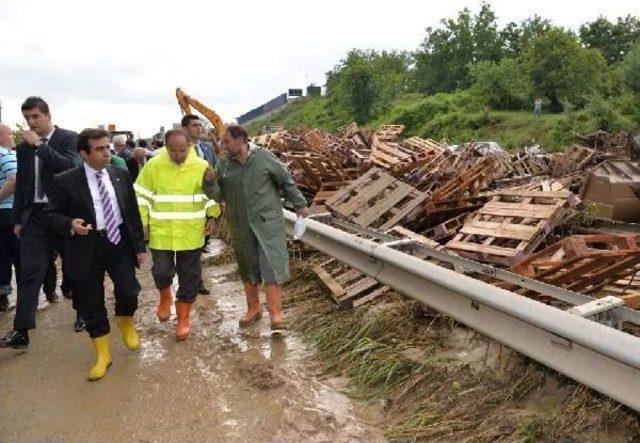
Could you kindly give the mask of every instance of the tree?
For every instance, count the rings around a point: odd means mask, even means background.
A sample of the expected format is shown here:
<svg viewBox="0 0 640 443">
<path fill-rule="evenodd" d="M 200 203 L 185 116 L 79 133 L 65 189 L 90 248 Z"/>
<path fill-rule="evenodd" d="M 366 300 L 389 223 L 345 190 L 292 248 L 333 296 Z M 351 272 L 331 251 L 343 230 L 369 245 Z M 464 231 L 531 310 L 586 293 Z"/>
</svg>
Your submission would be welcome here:
<svg viewBox="0 0 640 443">
<path fill-rule="evenodd" d="M 554 27 L 548 19 L 544 19 L 535 14 L 534 17 L 525 19 L 518 24 L 513 22 L 508 23 L 500 32 L 501 38 L 503 42 L 505 55 L 507 57 L 516 57 L 521 55 L 530 44 L 532 40 L 545 34 Z"/>
<path fill-rule="evenodd" d="M 591 92 L 600 88 L 602 84 L 602 77 L 606 68 L 606 62 L 599 50 L 582 48 L 573 34 L 559 29 L 554 29 L 532 41 L 530 46 L 523 55 L 523 62 L 530 79 L 534 94 L 545 96 L 551 101 L 551 111 L 561 111 L 561 101 L 574 102 L 579 99 L 583 99 Z"/>
<path fill-rule="evenodd" d="M 327 73 L 327 95 L 334 110 L 346 120 L 351 118 L 360 124 L 368 122 L 379 112 L 387 107 L 395 97 L 406 89 L 407 74 L 410 59 L 407 53 L 401 52 L 388 52 L 364 51 L 354 49 L 331 71 Z"/>
<path fill-rule="evenodd" d="M 638 42 L 629 52 L 624 59 L 622 63 L 622 74 L 624 83 L 636 94 L 640 94 L 640 42 Z"/>
<path fill-rule="evenodd" d="M 437 29 L 427 27 L 427 35 L 414 55 L 415 62 L 414 79 L 414 90 L 425 93 L 450 92 L 460 88 L 468 87 L 471 82 L 469 75 L 469 65 L 479 61 L 487 60 L 497 62 L 502 56 L 503 41 L 497 27 L 496 17 L 489 4 L 483 2 L 479 13 L 473 17 L 468 7 L 459 12 L 457 18 L 443 19 L 441 23 L 442 27 Z"/>
<path fill-rule="evenodd" d="M 627 15 L 625 18 L 619 17 L 615 23 L 611 22 L 603 16 L 598 17 L 595 21 L 583 24 L 580 28 L 579 33 L 581 42 L 588 48 L 594 48 L 600 50 L 609 64 L 615 63 L 621 60 L 629 51 L 634 44 L 640 40 L 640 22 L 637 17 Z"/>
<path fill-rule="evenodd" d="M 522 109 L 530 104 L 531 94 L 531 86 L 524 70 L 518 61 L 512 58 L 504 58 L 498 63 L 485 61 L 479 62 L 471 67 L 470 72 L 473 83 L 470 90 L 485 104 L 496 109 Z"/>
</svg>

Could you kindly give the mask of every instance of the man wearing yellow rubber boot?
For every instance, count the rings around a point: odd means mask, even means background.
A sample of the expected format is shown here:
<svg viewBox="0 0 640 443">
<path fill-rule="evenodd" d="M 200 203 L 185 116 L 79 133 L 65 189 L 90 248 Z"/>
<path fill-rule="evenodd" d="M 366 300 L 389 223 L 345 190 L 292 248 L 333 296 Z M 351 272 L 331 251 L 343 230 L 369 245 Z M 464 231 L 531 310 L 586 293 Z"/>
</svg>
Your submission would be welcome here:
<svg viewBox="0 0 640 443">
<path fill-rule="evenodd" d="M 220 216 L 220 206 L 205 195 L 203 188 L 204 175 L 209 165 L 206 161 L 198 157 L 189 140 L 186 132 L 181 129 L 173 129 L 165 134 L 165 147 L 153 158 L 149 160 L 138 176 L 134 187 L 138 197 L 138 204 L 153 260 L 152 273 L 156 286 L 161 294 L 157 314 L 160 321 L 168 320 L 173 299 L 171 285 L 176 272 L 178 276 L 178 285 L 176 306 L 177 325 L 175 330 L 176 340 L 185 340 L 190 334 L 190 312 L 198 292 L 201 275 L 201 249 L 204 245 L 205 229 L 208 218 Z"/>
<path fill-rule="evenodd" d="M 109 165 L 111 158 L 108 133 L 100 129 L 85 129 L 78 137 L 78 150 L 84 161 L 83 165 L 55 176 L 50 205 L 51 223 L 54 229 L 65 237 L 65 258 L 69 275 L 77 292 L 78 308 L 86 323 L 86 329 L 92 338 L 96 359 L 88 375 L 88 380 L 95 381 L 103 377 L 111 363 L 109 344 L 110 327 L 105 306 L 104 291 L 105 272 L 109 274 L 114 286 L 116 318 L 125 344 L 133 352 L 140 348 L 140 340 L 134 325 L 133 316 L 137 308 L 140 286 L 136 278 L 135 268 L 145 260 L 144 234 L 132 182 L 127 171 Z"/>
</svg>

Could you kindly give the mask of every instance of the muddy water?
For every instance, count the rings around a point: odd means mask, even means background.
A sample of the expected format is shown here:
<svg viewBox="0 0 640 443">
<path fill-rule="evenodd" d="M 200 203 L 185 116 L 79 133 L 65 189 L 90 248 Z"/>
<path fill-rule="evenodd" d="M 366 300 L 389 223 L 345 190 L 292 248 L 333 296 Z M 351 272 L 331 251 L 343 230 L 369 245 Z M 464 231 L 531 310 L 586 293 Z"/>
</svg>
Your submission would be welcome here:
<svg viewBox="0 0 640 443">
<path fill-rule="evenodd" d="M 212 290 L 211 296 L 199 296 L 192 314 L 194 334 L 187 342 L 176 342 L 173 335 L 173 322 L 159 323 L 155 317 L 156 299 L 148 269 L 140 273 L 143 289 L 137 320 L 143 342 L 140 352 L 132 353 L 125 348 L 116 329 L 111 334 L 113 364 L 104 380 L 92 383 L 84 379 L 92 361 L 92 352 L 88 335 L 72 331 L 74 315 L 68 300 L 43 308 L 38 315 L 38 328 L 32 335 L 32 345 L 27 353 L 0 349 L 0 441 L 314 441 L 383 440 L 382 435 L 375 425 L 379 412 L 376 407 L 355 403 L 338 391 L 339 380 L 319 381 L 313 376 L 312 364 L 313 354 L 291 333 L 276 336 L 270 333 L 267 312 L 259 325 L 240 331 L 236 323 L 244 308 L 241 284 L 236 280 L 234 265 L 206 268 L 206 278 Z M 0 315 L 0 331 L 9 330 L 13 316 L 13 312 Z M 109 300 L 109 311 L 113 310 L 113 301 Z"/>
</svg>

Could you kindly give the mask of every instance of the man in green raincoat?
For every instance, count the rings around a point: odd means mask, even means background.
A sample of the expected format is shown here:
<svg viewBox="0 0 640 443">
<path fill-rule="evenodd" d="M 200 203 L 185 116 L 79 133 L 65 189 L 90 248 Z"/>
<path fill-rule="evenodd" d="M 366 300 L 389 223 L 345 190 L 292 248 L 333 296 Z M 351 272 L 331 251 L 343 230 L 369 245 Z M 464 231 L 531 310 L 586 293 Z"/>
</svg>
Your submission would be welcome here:
<svg viewBox="0 0 640 443">
<path fill-rule="evenodd" d="M 264 283 L 272 330 L 286 329 L 281 310 L 282 300 L 282 290 L 280 285 L 290 278 L 289 264 L 282 204 L 280 198 L 281 192 L 287 201 L 292 204 L 299 216 L 307 217 L 308 213 L 306 201 L 294 183 L 286 167 L 269 151 L 249 144 L 246 131 L 239 125 L 231 125 L 226 128 L 223 138 L 223 147 L 227 154 L 220 159 L 213 170 L 209 169 L 205 174 L 205 179 L 211 186 L 210 192 L 216 201 L 225 203 L 227 222 L 231 240 L 243 282 L 248 306 L 247 312 L 239 321 L 241 327 L 249 326 L 262 318 L 259 300 L 259 284 Z"/>
</svg>

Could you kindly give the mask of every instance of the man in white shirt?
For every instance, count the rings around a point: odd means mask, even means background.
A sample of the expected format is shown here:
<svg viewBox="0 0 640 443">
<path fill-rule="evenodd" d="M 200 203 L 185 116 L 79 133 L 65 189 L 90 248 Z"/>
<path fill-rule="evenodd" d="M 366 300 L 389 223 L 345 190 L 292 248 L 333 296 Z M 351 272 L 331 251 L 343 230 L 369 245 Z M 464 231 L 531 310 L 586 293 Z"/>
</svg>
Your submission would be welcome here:
<svg viewBox="0 0 640 443">
<path fill-rule="evenodd" d="M 114 285 L 116 319 L 126 347 L 133 351 L 139 350 L 140 340 L 134 325 L 133 317 L 138 305 L 138 295 L 141 288 L 136 278 L 135 269 L 145 258 L 144 232 L 131 179 L 127 171 L 109 165 L 111 158 L 108 133 L 100 129 L 86 129 L 78 135 L 78 149 L 84 161 L 83 165 L 55 177 L 55 185 L 50 204 L 51 222 L 54 229 L 65 237 L 65 250 L 67 254 L 69 275 L 77 292 L 78 307 L 86 323 L 86 329 L 92 339 L 96 359 L 87 378 L 92 381 L 102 379 L 111 363 L 109 332 L 110 327 L 105 306 L 104 277 L 108 273 Z"/>
</svg>

